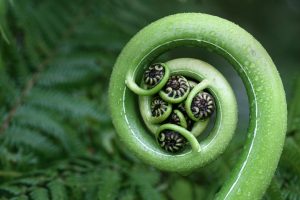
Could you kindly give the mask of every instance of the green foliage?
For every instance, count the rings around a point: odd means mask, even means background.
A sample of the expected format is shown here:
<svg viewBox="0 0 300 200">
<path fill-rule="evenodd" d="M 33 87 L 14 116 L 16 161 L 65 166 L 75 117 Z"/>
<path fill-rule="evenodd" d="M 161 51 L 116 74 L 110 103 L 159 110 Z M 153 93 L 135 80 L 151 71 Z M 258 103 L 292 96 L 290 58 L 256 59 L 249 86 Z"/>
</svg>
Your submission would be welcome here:
<svg viewBox="0 0 300 200">
<path fill-rule="evenodd" d="M 107 1 L 97 0 L 46 0 L 42 1 L 32 0 L 21 1 L 0 0 L 0 168 L 0 199 L 102 199 L 120 199 L 124 200 L 151 199 L 212 199 L 224 181 L 238 157 L 243 144 L 244 134 L 239 134 L 222 157 L 197 173 L 187 176 L 164 173 L 142 164 L 125 149 L 115 136 L 107 108 L 107 88 L 111 70 L 117 56 L 125 44 L 138 30 L 152 21 L 166 15 L 182 11 L 202 11 L 211 12 L 212 7 L 221 12 L 212 14 L 224 15 L 224 3 L 191 1 L 126 0 L 122 1 L 114 0 Z M 289 132 L 278 171 L 266 195 L 265 199 L 300 199 L 300 165 L 299 161 L 300 149 L 300 106 L 300 81 L 293 90 L 287 92 L 294 95 L 289 104 Z M 278 44 L 269 43 L 269 48 L 278 49 Z M 281 23 L 280 30 L 286 30 L 285 23 Z M 261 35 L 262 41 L 268 41 Z M 273 50 L 273 55 L 277 55 L 277 51 Z M 252 6 L 249 2 L 244 5 Z"/>
<path fill-rule="evenodd" d="M 155 185 L 157 185 L 160 175 L 158 172 L 152 169 L 150 171 L 141 165 L 138 168 L 129 162 L 122 163 L 127 166 L 128 171 L 119 168 L 117 159 L 104 159 L 105 155 L 99 155 L 92 157 L 88 156 L 80 157 L 61 162 L 45 170 L 40 170 L 32 173 L 28 173 L 22 177 L 5 184 L 0 187 L 0 194 L 3 199 L 19 198 L 40 199 L 56 199 L 60 200 L 65 199 L 72 199 L 76 200 L 89 199 L 114 199 L 118 198 L 127 199 L 125 198 L 134 199 L 162 199 L 155 189 Z M 128 195 L 134 195 L 132 198 Z"/>
<path fill-rule="evenodd" d="M 7 3 L 9 3 L 5 0 L 2 0 L 0 3 L 0 33 L 4 41 L 8 44 L 9 44 L 9 40 L 6 31 L 7 33 L 7 28 L 6 15 L 6 11 Z"/>
<path fill-rule="evenodd" d="M 104 105 L 98 106 L 94 98 L 103 98 L 106 94 L 95 91 L 101 91 L 105 85 L 105 79 L 108 80 L 109 71 L 106 67 L 107 63 L 100 63 L 101 55 L 97 55 L 102 45 L 95 43 L 86 45 L 83 40 L 89 30 L 83 29 L 86 25 L 85 21 L 94 18 L 94 14 L 88 14 L 91 9 L 91 4 L 86 5 L 79 1 L 72 5 L 66 1 L 47 1 L 40 3 L 33 1 L 23 1 L 10 5 L 1 0 L 1 3 L 8 6 L 6 14 L 2 11 L 7 18 L 12 39 L 10 45 L 1 41 L 1 87 L 0 104 L 4 105 L 1 109 L 1 153 L 0 164 L 7 169 L 25 169 L 33 164 L 37 166 L 46 161 L 56 160 L 83 154 L 88 151 L 81 139 L 86 140 L 86 134 L 93 135 L 93 129 L 109 122 L 109 118 Z M 19 161 L 15 158 L 28 157 L 27 161 Z M 100 79 L 104 80 L 95 85 L 90 85 Z M 91 86 L 94 90 L 86 90 Z M 105 59 L 111 59 L 108 55 Z M 106 54 L 110 54 L 109 50 Z"/>
<path fill-rule="evenodd" d="M 299 127 L 300 108 L 299 104 L 300 100 L 300 78 L 295 85 L 293 98 L 289 105 L 288 127 L 287 136 L 282 155 L 277 172 L 271 184 L 266 196 L 269 199 L 277 199 L 296 200 L 300 199 L 300 162 L 299 158 L 300 152 L 300 125 Z"/>
</svg>

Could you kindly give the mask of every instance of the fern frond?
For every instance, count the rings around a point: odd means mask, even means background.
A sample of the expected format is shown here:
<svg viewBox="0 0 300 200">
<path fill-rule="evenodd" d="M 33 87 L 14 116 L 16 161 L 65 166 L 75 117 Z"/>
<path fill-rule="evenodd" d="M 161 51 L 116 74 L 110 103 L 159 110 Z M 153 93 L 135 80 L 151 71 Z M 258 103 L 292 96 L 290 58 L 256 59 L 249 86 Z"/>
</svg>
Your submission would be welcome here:
<svg viewBox="0 0 300 200">
<path fill-rule="evenodd" d="M 27 99 L 29 105 L 36 106 L 55 111 L 66 117 L 70 117 L 74 119 L 83 118 L 88 118 L 93 119 L 97 121 L 107 121 L 108 116 L 99 112 L 97 112 L 96 106 L 91 102 L 85 99 L 74 98 L 74 97 L 65 94 L 59 91 L 51 90 L 47 90 L 33 89 Z"/>
<path fill-rule="evenodd" d="M 299 158 L 300 154 L 300 146 L 290 137 L 289 136 L 286 140 L 281 159 L 281 166 L 282 166 L 294 173 L 300 175 L 300 162 Z"/>
<path fill-rule="evenodd" d="M 57 179 L 58 180 L 54 180 L 48 183 L 47 186 L 48 189 L 50 194 L 50 199 L 55 200 L 64 200 L 68 199 L 67 194 L 66 188 L 63 182 L 63 180 Z"/>
<path fill-rule="evenodd" d="M 3 40 L 8 44 L 10 43 L 10 42 L 8 38 L 7 32 L 8 30 L 6 22 L 6 17 L 7 3 L 9 3 L 5 0 L 4 0 L 0 2 L 0 34 Z"/>
<path fill-rule="evenodd" d="M 299 78 L 296 82 L 294 89 L 292 101 L 287 105 L 289 105 L 288 120 L 288 134 L 292 134 L 296 132 L 299 134 L 300 134 L 300 103 L 299 105 L 300 99 L 300 80 Z"/>
<path fill-rule="evenodd" d="M 58 165 L 46 170 L 33 172 L 21 178 L 12 180 L 4 185 L 0 186 L 0 196 L 8 199 L 15 198 L 22 198 L 26 196 L 30 199 L 49 199 L 58 200 L 69 199 L 75 192 L 74 188 L 70 187 L 71 183 L 67 182 L 75 177 L 79 178 L 80 176 L 83 181 L 85 176 L 86 177 L 92 174 L 94 176 L 96 171 L 92 169 L 102 164 L 99 160 L 95 159 L 91 159 L 87 158 L 79 158 L 75 159 L 79 164 L 81 159 L 84 162 L 89 162 L 89 167 L 82 168 L 81 171 L 74 170 L 74 165 L 77 169 L 76 161 L 72 160 L 66 161 L 68 162 L 63 162 Z M 78 182 L 79 186 L 80 187 L 75 189 L 83 191 L 85 190 L 82 186 L 89 187 L 96 187 L 94 183 L 90 186 L 85 186 L 85 182 Z"/>
<path fill-rule="evenodd" d="M 138 190 L 140 197 L 141 195 L 141 199 L 150 200 L 158 200 L 162 199 L 162 196 L 158 193 L 157 192 L 155 187 L 158 182 L 160 178 L 160 175 L 155 171 L 144 170 L 143 168 L 135 168 L 130 171 L 130 177 L 132 178 L 132 182 L 136 185 L 134 186 L 137 187 L 137 192 Z"/>
<path fill-rule="evenodd" d="M 282 192 L 280 188 L 280 184 L 278 182 L 276 178 L 273 178 L 271 183 L 266 193 L 265 198 L 269 200 L 284 200 L 284 198 Z"/>
<path fill-rule="evenodd" d="M 36 188 L 30 193 L 30 199 L 34 200 L 49 199 L 49 197 L 47 189 L 43 188 L 38 188 L 40 187 Z"/>
<path fill-rule="evenodd" d="M 15 115 L 14 122 L 16 125 L 20 125 L 24 127 L 29 127 L 37 131 L 41 132 L 40 134 L 50 137 L 61 144 L 66 152 L 70 155 L 74 155 L 79 154 L 79 152 L 84 148 L 79 146 L 80 142 L 79 142 L 77 137 L 73 135 L 66 133 L 63 126 L 60 122 L 55 119 L 55 116 L 51 116 L 51 113 L 36 109 L 29 106 L 24 106 L 19 108 Z"/>
<path fill-rule="evenodd" d="M 25 166 L 29 166 L 36 165 L 38 161 L 37 160 L 36 156 L 31 152 L 29 152 L 23 148 L 20 148 L 11 150 L 10 147 L 5 146 L 2 144 L 0 148 L 0 165 L 2 169 L 2 170 L 6 170 L 17 169 L 15 170 L 21 169 Z M 15 177 L 10 175 L 12 174 L 3 173 L 0 175 L 3 177 Z"/>
<path fill-rule="evenodd" d="M 121 178 L 120 175 L 117 170 L 112 170 L 108 169 L 101 172 L 101 178 L 99 182 L 98 193 L 98 198 L 101 199 L 108 199 L 106 200 L 112 199 L 110 200 L 116 199 L 117 196 L 119 191 Z"/>
<path fill-rule="evenodd" d="M 4 64 L 1 63 L 1 54 L 0 57 L 0 103 L 2 106 L 3 104 L 2 109 L 7 109 L 12 106 L 12 102 L 11 101 L 12 99 L 16 99 L 19 94 L 19 92 L 15 84 L 15 83 L 9 76 L 3 68 L 4 68 Z M 2 121 L 1 119 L 0 121 Z"/>
<path fill-rule="evenodd" d="M 30 149 L 38 152 L 45 156 L 47 155 L 51 155 L 53 156 L 58 154 L 61 153 L 60 149 L 51 141 L 46 138 L 46 137 L 33 130 L 32 130 L 22 127 L 13 126 L 6 130 L 4 134 L 4 143 L 2 143 L 12 149 L 18 148 L 20 146 L 26 147 Z"/>
<path fill-rule="evenodd" d="M 286 171 L 280 175 L 281 179 L 285 180 L 283 182 L 282 180 L 281 189 L 283 197 L 285 200 L 299 200 L 300 194 L 300 187 L 299 189 L 300 181 L 300 176 L 298 175 L 296 175 L 287 171 Z"/>
<path fill-rule="evenodd" d="M 79 56 L 74 57 L 76 58 L 70 58 L 60 59 L 55 66 L 55 64 L 42 74 L 41 75 L 38 82 L 38 85 L 46 87 L 65 86 L 72 87 L 81 86 L 86 82 L 92 82 L 96 81 L 96 78 L 100 75 L 102 71 L 100 67 L 96 63 L 95 58 L 87 58 Z"/>
</svg>

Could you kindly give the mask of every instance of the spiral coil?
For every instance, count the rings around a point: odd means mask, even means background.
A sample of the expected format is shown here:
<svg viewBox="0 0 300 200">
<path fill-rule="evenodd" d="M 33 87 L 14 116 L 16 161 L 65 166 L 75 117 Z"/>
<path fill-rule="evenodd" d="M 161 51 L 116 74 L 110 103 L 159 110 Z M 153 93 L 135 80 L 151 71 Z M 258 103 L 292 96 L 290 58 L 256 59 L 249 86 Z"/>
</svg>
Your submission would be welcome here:
<svg viewBox="0 0 300 200">
<path fill-rule="evenodd" d="M 211 162 L 224 152 L 234 133 L 237 121 L 237 106 L 233 92 L 225 79 L 214 67 L 202 61 L 188 58 L 181 58 L 162 63 L 163 77 L 152 74 L 156 79 L 151 82 L 155 85 L 149 86 L 150 81 L 143 83 L 143 75 L 156 57 L 169 50 L 181 46 L 196 46 L 210 49 L 227 59 L 238 73 L 246 88 L 250 104 L 250 119 L 248 131 L 248 139 L 239 160 L 220 191 L 216 196 L 216 199 L 260 199 L 266 189 L 273 175 L 281 153 L 285 136 L 286 124 L 286 106 L 284 90 L 276 68 L 266 51 L 249 33 L 229 21 L 213 16 L 194 13 L 186 13 L 166 17 L 151 24 L 135 35 L 122 51 L 115 65 L 111 78 L 109 90 L 112 119 L 119 136 L 123 143 L 143 161 L 163 170 L 184 173 L 188 173 Z M 179 76 L 188 77 L 187 81 L 196 81 L 181 100 L 168 99 L 184 93 L 165 88 L 171 76 Z M 158 121 L 154 120 L 151 110 L 151 102 L 154 96 L 158 96 L 163 100 L 170 104 L 168 116 Z M 203 111 L 203 105 L 210 109 L 215 108 L 216 115 L 213 129 L 203 141 L 199 141 L 197 137 L 207 126 L 209 120 L 205 120 L 210 114 Z M 175 110 L 179 123 L 165 122 Z M 194 124 L 188 129 L 188 119 L 194 120 Z M 182 146 L 187 146 L 186 150 L 177 150 Z M 184 118 L 185 111 L 189 118 Z M 212 97 L 215 102 L 211 102 Z M 202 101 L 202 105 L 198 104 Z"/>
<path fill-rule="evenodd" d="M 173 115 L 177 113 L 178 120 L 177 124 L 169 121 L 169 124 L 167 119 L 159 121 L 162 124 L 152 123 L 153 121 L 158 122 L 158 120 L 152 120 L 153 116 L 150 104 L 152 96 L 139 96 L 139 106 L 141 114 L 145 124 L 150 132 L 152 132 L 157 138 L 160 134 L 159 130 L 168 130 L 159 128 L 164 124 L 167 124 L 175 132 L 184 136 L 195 152 L 201 152 L 201 145 L 204 150 L 203 150 L 200 156 L 202 160 L 197 163 L 203 166 L 221 154 L 229 143 L 235 131 L 237 119 L 237 111 L 236 100 L 233 92 L 229 84 L 223 76 L 212 66 L 202 61 L 190 58 L 182 58 L 169 61 L 164 65 L 170 69 L 170 77 L 164 88 L 169 88 L 168 82 L 173 81 L 175 77 L 185 85 L 189 85 L 185 87 L 190 87 L 187 78 L 200 83 L 195 83 L 195 84 L 192 90 L 188 88 L 180 101 L 175 101 L 172 99 L 162 97 L 162 99 L 170 104 L 175 108 L 182 104 L 184 105 L 182 110 L 186 115 L 182 114 L 177 108 L 173 110 Z M 200 135 L 206 128 L 208 124 L 208 119 L 209 115 L 201 119 L 194 116 L 193 109 L 195 102 L 199 100 L 198 95 L 202 95 L 205 94 L 207 98 L 212 98 L 207 102 L 203 99 L 206 103 L 210 103 L 207 111 L 212 113 L 212 109 L 216 106 L 213 99 L 217 99 L 216 103 L 218 112 L 219 113 L 216 117 L 215 126 L 209 136 L 209 138 L 203 141 L 199 142 L 196 137 Z M 187 127 L 187 120 L 193 121 L 189 131 Z M 206 155 L 206 148 L 208 147 L 215 150 Z M 186 138 L 185 136 L 188 132 L 191 137 Z M 212 95 L 207 92 L 203 92 L 203 90 L 208 90 Z M 227 125 L 226 129 L 220 127 Z M 214 144 L 214 146 L 209 147 L 209 144 Z M 185 155 L 190 152 L 184 152 Z M 177 87 L 180 87 L 179 82 Z M 161 91 L 157 93 L 161 94 Z M 204 159 L 206 157 L 210 159 Z M 136 94 L 139 95 L 138 91 Z M 169 151 L 174 152 L 174 150 Z"/>
</svg>

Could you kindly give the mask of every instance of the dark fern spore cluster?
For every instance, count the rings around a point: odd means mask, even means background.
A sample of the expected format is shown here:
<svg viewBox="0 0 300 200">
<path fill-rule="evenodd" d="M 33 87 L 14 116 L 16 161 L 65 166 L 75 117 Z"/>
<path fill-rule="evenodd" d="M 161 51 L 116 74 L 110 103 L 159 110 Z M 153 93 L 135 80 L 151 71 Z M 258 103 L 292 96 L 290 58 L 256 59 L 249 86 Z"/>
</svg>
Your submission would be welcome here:
<svg viewBox="0 0 300 200">
<path fill-rule="evenodd" d="M 169 152 L 175 152 L 173 153 L 180 151 L 185 146 L 187 142 L 185 138 L 177 132 L 169 130 L 165 130 L 167 131 L 163 131 L 158 135 L 157 140 L 160 146 L 160 147 Z"/>
<path fill-rule="evenodd" d="M 179 74 L 173 75 L 171 74 L 163 88 L 151 97 L 150 108 L 152 117 L 158 118 L 166 114 L 167 109 L 170 104 L 173 106 L 173 109 L 167 117 L 162 120 L 156 122 L 156 125 L 173 124 L 181 127 L 192 133 L 192 131 L 198 121 L 205 120 L 211 117 L 215 109 L 214 97 L 206 91 L 199 91 L 193 98 L 192 103 L 189 109 L 194 118 L 189 117 L 186 104 L 186 99 L 192 90 L 198 83 L 188 77 L 183 76 Z M 170 130 L 164 130 L 156 135 L 157 141 L 160 147 L 166 151 L 173 153 L 183 151 L 188 139 L 181 135 L 180 131 Z M 145 85 L 149 87 L 153 87 L 160 83 L 165 74 L 164 64 L 157 63 L 149 66 L 144 72 L 143 80 Z"/>
<path fill-rule="evenodd" d="M 164 91 L 169 95 L 167 96 L 176 98 L 181 97 L 187 92 L 188 92 L 189 88 L 190 88 L 189 84 L 187 80 L 184 76 L 171 76 L 168 81 L 166 85 Z"/>
<path fill-rule="evenodd" d="M 160 98 L 159 96 L 158 96 L 154 98 L 151 103 L 151 110 L 152 116 L 157 117 L 162 116 L 166 111 L 168 107 L 168 103 Z"/>
<path fill-rule="evenodd" d="M 205 92 L 201 93 L 199 93 L 194 97 L 192 102 L 191 109 L 193 114 L 196 118 L 205 119 L 211 116 L 213 113 L 215 109 L 215 105 L 213 97 L 209 93 Z"/>
<path fill-rule="evenodd" d="M 150 88 L 153 87 L 159 83 L 163 77 L 165 73 L 165 69 L 164 68 L 161 64 L 157 63 L 149 66 L 146 70 L 144 74 L 144 83 L 150 87 Z"/>
</svg>

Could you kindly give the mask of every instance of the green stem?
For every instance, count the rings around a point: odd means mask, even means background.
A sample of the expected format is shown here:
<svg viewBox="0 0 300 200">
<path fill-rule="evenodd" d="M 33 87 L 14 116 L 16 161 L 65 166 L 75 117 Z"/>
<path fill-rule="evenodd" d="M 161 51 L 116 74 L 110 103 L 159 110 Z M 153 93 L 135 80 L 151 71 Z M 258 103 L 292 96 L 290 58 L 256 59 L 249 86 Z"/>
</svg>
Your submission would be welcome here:
<svg viewBox="0 0 300 200">
<path fill-rule="evenodd" d="M 197 137 L 203 133 L 205 129 L 206 129 L 208 125 L 210 120 L 208 119 L 204 120 L 203 121 L 201 120 L 195 123 L 195 124 L 192 130 L 191 131 L 192 134 L 196 137 Z"/>
<path fill-rule="evenodd" d="M 156 57 L 169 50 L 181 46 L 193 46 L 204 47 L 214 51 L 226 58 L 232 64 L 244 83 L 248 96 L 250 108 L 250 118 L 247 141 L 238 161 L 217 195 L 216 199 L 254 200 L 260 199 L 268 186 L 278 163 L 282 150 L 285 137 L 287 116 L 285 95 L 281 80 L 274 64 L 264 48 L 248 33 L 238 26 L 226 20 L 214 16 L 194 13 L 186 13 L 166 17 L 151 24 L 142 30 L 133 37 L 123 50 L 116 63 L 112 75 L 109 90 L 110 106 L 113 122 L 120 138 L 129 150 L 133 151 L 142 160 L 164 170 L 180 172 L 190 172 L 210 162 L 222 153 L 226 148 L 220 147 L 215 150 L 218 145 L 226 147 L 230 141 L 237 117 L 236 105 L 228 104 L 227 97 L 232 95 L 231 90 L 227 91 L 223 84 L 214 89 L 209 87 L 211 93 L 216 97 L 217 115 L 214 128 L 210 136 L 200 143 L 201 152 L 188 152 L 178 155 L 172 155 L 165 153 L 158 149 L 155 142 L 140 119 L 139 111 L 136 105 L 136 96 L 125 86 L 125 80 L 132 77 L 131 72 L 136 72 L 140 74 L 142 67 L 153 61 Z M 234 120 L 223 121 L 231 116 Z M 211 85 L 216 87 L 214 80 Z"/>
<path fill-rule="evenodd" d="M 185 104 L 185 108 L 187 113 L 189 117 L 195 121 L 199 121 L 201 119 L 196 118 L 193 114 L 191 110 L 191 106 L 193 98 L 197 95 L 197 93 L 201 92 L 202 91 L 206 88 L 209 87 L 210 82 L 208 80 L 204 79 L 205 80 L 202 80 L 199 84 L 195 86 L 189 94 L 186 100 Z"/>
<path fill-rule="evenodd" d="M 158 134 L 164 130 L 172 130 L 177 132 L 183 136 L 187 139 L 191 146 L 193 151 L 196 152 L 200 152 L 201 150 L 200 145 L 194 135 L 188 131 L 184 128 L 174 124 L 165 124 L 161 126 L 160 126 L 156 133 L 156 138 L 158 135 Z"/>
<path fill-rule="evenodd" d="M 187 127 L 187 123 L 185 118 L 183 114 L 178 110 L 174 110 L 174 113 L 178 116 L 179 120 L 179 125 L 184 128 L 186 129 Z"/>
</svg>

